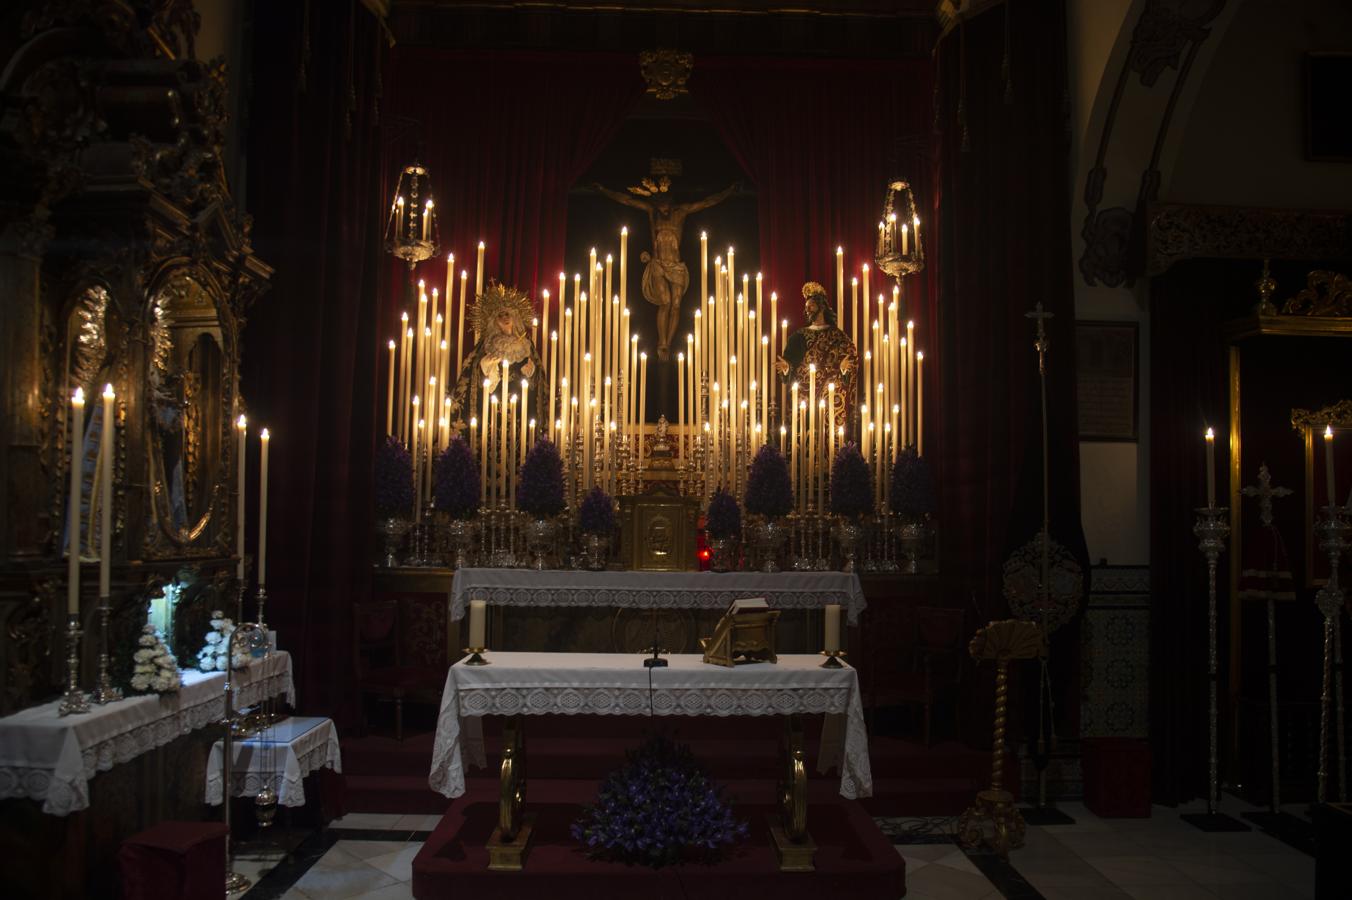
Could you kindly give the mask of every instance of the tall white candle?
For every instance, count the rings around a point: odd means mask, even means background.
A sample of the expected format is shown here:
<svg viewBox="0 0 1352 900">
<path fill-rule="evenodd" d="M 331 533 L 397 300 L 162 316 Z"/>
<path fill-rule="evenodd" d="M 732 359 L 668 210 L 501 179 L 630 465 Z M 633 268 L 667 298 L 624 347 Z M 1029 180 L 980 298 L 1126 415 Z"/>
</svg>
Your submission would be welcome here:
<svg viewBox="0 0 1352 900">
<path fill-rule="evenodd" d="M 1215 493 L 1214 432 L 1212 428 L 1208 427 L 1205 434 L 1206 450 L 1207 503 L 1209 508 L 1215 508 Z"/>
<path fill-rule="evenodd" d="M 640 356 L 639 408 L 639 415 L 637 431 L 639 441 L 638 464 L 642 469 L 642 435 L 646 420 L 647 379 L 648 357 L 645 351 Z"/>
<path fill-rule="evenodd" d="M 844 281 L 843 246 L 838 246 L 836 250 L 836 316 L 837 327 L 844 328 Z"/>
<path fill-rule="evenodd" d="M 460 277 L 460 302 L 457 312 L 456 374 L 457 378 L 463 367 L 464 343 L 464 319 L 467 303 L 467 281 L 468 275 L 467 270 L 462 269 Z"/>
<path fill-rule="evenodd" d="M 1326 481 L 1328 504 L 1331 507 L 1338 505 L 1335 486 L 1335 477 L 1333 447 L 1333 440 L 1334 434 L 1331 425 L 1327 425 L 1324 434 Z"/>
<path fill-rule="evenodd" d="M 112 533 L 112 509 L 113 503 L 112 484 L 113 459 L 115 452 L 113 423 L 115 394 L 111 384 L 106 384 L 103 393 L 101 441 L 100 446 L 100 506 L 101 516 L 100 539 L 100 568 L 99 597 L 104 598 L 110 595 L 111 537 Z"/>
<path fill-rule="evenodd" d="M 485 243 L 481 240 L 478 244 L 477 250 L 476 267 L 475 296 L 476 304 L 478 301 L 478 297 L 482 295 L 483 291 L 484 258 L 485 248 Z"/>
<path fill-rule="evenodd" d="M 840 648 L 840 618 L 841 606 L 837 604 L 827 604 L 824 608 L 824 650 L 831 653 L 838 652 Z"/>
<path fill-rule="evenodd" d="M 481 650 L 485 648 L 485 627 L 486 603 L 482 600 L 470 600 L 469 646 L 471 650 Z"/>
<path fill-rule="evenodd" d="M 243 582 L 245 575 L 245 534 L 246 498 L 247 418 L 241 414 L 235 424 L 237 432 L 236 458 L 237 470 L 237 512 L 236 531 L 237 577 Z"/>
<path fill-rule="evenodd" d="M 387 414 L 386 429 L 387 435 L 393 434 L 394 385 L 395 377 L 395 352 L 396 348 L 394 340 L 388 340 L 389 360 L 389 372 L 387 382 Z"/>
<path fill-rule="evenodd" d="M 266 581 L 268 489 L 268 467 L 270 436 L 270 429 L 264 428 L 260 434 L 260 493 L 258 555 L 258 583 L 260 587 L 264 586 Z"/>
<path fill-rule="evenodd" d="M 71 426 L 70 487 L 67 526 L 69 551 L 68 566 L 68 614 L 79 615 L 79 590 L 80 571 L 82 470 L 84 451 L 84 410 L 85 400 L 83 388 L 77 386 L 71 398 Z"/>
<path fill-rule="evenodd" d="M 924 355 L 923 351 L 916 351 L 916 409 L 917 455 L 924 456 L 924 444 L 923 440 L 924 428 L 923 403 L 923 367 Z"/>
</svg>

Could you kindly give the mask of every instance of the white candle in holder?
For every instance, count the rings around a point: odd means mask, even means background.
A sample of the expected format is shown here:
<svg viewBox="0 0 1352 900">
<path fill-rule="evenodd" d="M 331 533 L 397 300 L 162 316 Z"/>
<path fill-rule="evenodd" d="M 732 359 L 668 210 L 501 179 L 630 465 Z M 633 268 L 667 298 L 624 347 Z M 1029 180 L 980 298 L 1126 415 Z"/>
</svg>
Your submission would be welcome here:
<svg viewBox="0 0 1352 900">
<path fill-rule="evenodd" d="M 236 453 L 237 469 L 237 495 L 238 499 L 236 529 L 237 577 L 242 581 L 245 576 L 245 562 L 246 469 L 247 431 L 247 418 L 241 414 L 236 421 L 237 439 Z"/>
<path fill-rule="evenodd" d="M 824 650 L 830 653 L 838 652 L 840 648 L 840 616 L 841 608 L 839 604 L 827 604 L 824 608 Z"/>
<path fill-rule="evenodd" d="M 260 473 L 260 498 L 259 521 L 258 566 L 258 583 L 261 588 L 265 585 L 266 577 L 267 516 L 268 504 L 268 457 L 270 438 L 269 429 L 265 428 L 261 430 Z"/>
<path fill-rule="evenodd" d="M 77 386 L 71 398 L 71 426 L 70 489 L 67 525 L 69 556 L 68 561 L 68 614 L 79 615 L 79 581 L 80 577 L 81 509 L 84 414 L 85 399 L 83 389 Z"/>
<path fill-rule="evenodd" d="M 486 602 L 482 600 L 469 600 L 470 612 L 468 647 L 473 650 L 481 650 L 485 648 L 485 626 Z"/>
<path fill-rule="evenodd" d="M 100 566 L 99 597 L 104 598 L 110 595 L 111 537 L 112 531 L 112 478 L 115 443 L 113 425 L 115 393 L 111 384 L 106 384 L 103 392 L 100 479 L 101 516 L 100 539 Z"/>
<path fill-rule="evenodd" d="M 1205 434 L 1206 450 L 1207 508 L 1215 508 L 1215 493 L 1214 430 L 1208 427 Z"/>
<path fill-rule="evenodd" d="M 1324 434 L 1326 478 L 1326 484 L 1329 507 L 1337 506 L 1335 483 L 1335 477 L 1333 447 L 1333 439 L 1334 435 L 1331 425 L 1327 425 Z"/>
</svg>

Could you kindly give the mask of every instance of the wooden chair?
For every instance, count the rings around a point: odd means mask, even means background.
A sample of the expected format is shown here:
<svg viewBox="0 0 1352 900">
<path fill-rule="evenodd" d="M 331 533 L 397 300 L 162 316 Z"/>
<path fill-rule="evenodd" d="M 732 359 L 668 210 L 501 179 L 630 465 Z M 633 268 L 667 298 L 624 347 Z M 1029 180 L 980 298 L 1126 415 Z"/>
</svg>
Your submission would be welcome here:
<svg viewBox="0 0 1352 900">
<path fill-rule="evenodd" d="M 898 657 L 903 664 L 899 671 L 885 672 L 875 671 L 869 705 L 875 709 L 901 705 L 922 707 L 922 739 L 927 747 L 931 745 L 931 711 L 935 702 L 951 688 L 955 697 L 963 669 L 963 648 L 966 637 L 965 612 L 960 609 L 929 607 L 916 607 L 913 616 L 904 617 L 901 638 L 903 650 Z M 953 714 L 956 722 L 958 714 L 956 702 Z"/>
<path fill-rule="evenodd" d="M 364 734 L 367 727 L 365 701 L 369 695 L 394 704 L 396 740 L 403 741 L 403 708 L 405 700 L 438 703 L 446 674 L 445 622 L 435 629 L 435 614 L 428 614 L 426 610 L 439 604 L 444 619 L 445 598 L 439 598 L 436 604 L 423 603 L 417 598 L 406 597 L 398 600 L 381 600 L 354 605 L 354 662 L 361 705 L 361 727 Z"/>
</svg>

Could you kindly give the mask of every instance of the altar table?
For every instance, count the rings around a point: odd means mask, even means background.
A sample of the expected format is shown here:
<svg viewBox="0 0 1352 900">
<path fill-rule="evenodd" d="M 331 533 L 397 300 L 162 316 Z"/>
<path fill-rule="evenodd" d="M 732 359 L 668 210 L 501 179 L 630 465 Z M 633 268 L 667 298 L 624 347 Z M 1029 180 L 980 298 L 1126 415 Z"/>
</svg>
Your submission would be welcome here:
<svg viewBox="0 0 1352 900">
<path fill-rule="evenodd" d="M 731 573 L 616 571 L 535 570 L 499 568 L 467 568 L 456 570 L 451 587 L 451 621 L 462 619 L 470 599 L 484 600 L 493 605 L 557 607 L 614 607 L 648 609 L 698 608 L 725 611 L 736 598 L 763 597 L 772 609 L 819 609 L 828 604 L 841 604 L 850 624 L 855 624 L 867 605 L 857 574 L 838 572 Z"/>
<path fill-rule="evenodd" d="M 872 796 L 872 782 L 865 727 L 856 672 L 852 667 L 822 668 L 820 655 L 780 655 L 777 663 L 756 663 L 727 667 L 704 664 L 700 654 L 670 654 L 668 667 L 646 669 L 639 654 L 485 652 L 489 666 L 467 666 L 460 660 L 449 669 L 439 712 L 429 785 L 451 799 L 465 793 L 465 760 L 477 767 L 486 766 L 481 717 L 487 715 L 790 716 L 800 714 L 826 714 L 817 766 L 822 773 L 837 765 L 841 773 L 840 794 L 849 799 Z"/>
<path fill-rule="evenodd" d="M 342 770 L 338 733 L 331 718 L 319 717 L 289 717 L 249 737 L 232 742 L 231 796 L 253 797 L 266 785 L 272 786 L 282 807 L 302 807 L 307 802 L 302 783 L 305 777 L 322 768 L 329 768 L 340 774 Z M 219 805 L 223 800 L 223 741 L 217 741 L 211 748 L 207 766 L 205 799 L 209 805 Z"/>
<path fill-rule="evenodd" d="M 224 716 L 225 672 L 203 673 L 196 670 L 183 670 L 180 690 L 164 695 L 140 695 L 103 705 L 92 705 L 89 713 L 59 717 L 59 699 L 0 719 L 0 798 L 27 797 L 41 802 L 44 813 L 61 816 L 89 807 L 89 782 L 98 774 L 200 728 L 220 722 Z M 277 651 L 234 672 L 237 707 L 250 706 L 283 693 L 294 706 L 295 694 L 290 653 Z"/>
</svg>

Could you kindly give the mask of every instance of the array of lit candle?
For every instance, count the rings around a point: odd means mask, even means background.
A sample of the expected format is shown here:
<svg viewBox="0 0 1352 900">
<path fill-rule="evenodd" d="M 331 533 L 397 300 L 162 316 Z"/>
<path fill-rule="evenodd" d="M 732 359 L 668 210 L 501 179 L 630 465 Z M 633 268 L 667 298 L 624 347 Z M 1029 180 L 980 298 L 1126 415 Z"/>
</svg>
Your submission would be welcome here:
<svg viewBox="0 0 1352 900">
<path fill-rule="evenodd" d="M 691 490 L 706 498 L 720 484 L 740 494 L 751 457 L 763 443 L 776 443 L 789 457 L 799 510 L 825 509 L 831 460 L 847 439 L 855 441 L 875 472 L 876 500 L 881 508 L 891 464 L 901 448 L 913 444 L 923 453 L 923 353 L 916 348 L 914 320 L 906 317 L 899 285 L 873 299 L 869 265 L 852 277 L 846 297 L 844 250 L 836 248 L 835 306 L 838 326 L 856 343 L 859 364 L 849 373 L 806 370 L 806 378 L 788 383 L 775 369 L 790 336 L 777 291 L 767 291 L 761 273 L 739 272 L 734 247 L 710 260 L 709 235 L 701 232 L 699 285 L 692 328 L 671 348 L 676 377 L 676 410 L 657 409 L 672 424 L 673 448 Z M 416 495 L 424 505 L 432 495 L 432 459 L 461 427 L 480 461 L 483 506 L 512 508 L 518 467 L 537 436 L 549 436 L 564 453 L 570 498 L 575 500 L 596 484 L 614 495 L 638 483 L 644 466 L 648 355 L 634 332 L 628 303 L 628 228 L 620 230 L 618 255 L 591 250 L 584 272 L 559 272 L 557 294 L 542 290 L 529 332 L 546 370 L 533 383 L 502 378 L 494 391 L 482 390 L 478 409 L 451 411 L 451 396 L 466 355 L 480 336 L 463 333 L 467 307 L 482 292 L 484 245 L 479 243 L 473 296 L 468 294 L 468 271 L 460 270 L 457 301 L 454 254 L 446 260 L 445 293 L 419 280 L 415 309 L 401 313 L 401 339 L 388 341 L 386 426 L 413 451 Z"/>
</svg>

